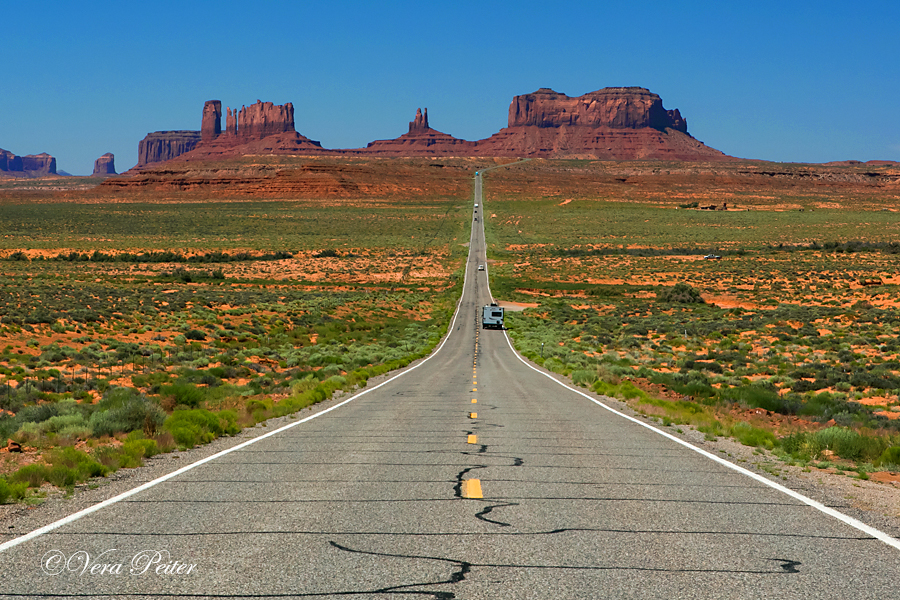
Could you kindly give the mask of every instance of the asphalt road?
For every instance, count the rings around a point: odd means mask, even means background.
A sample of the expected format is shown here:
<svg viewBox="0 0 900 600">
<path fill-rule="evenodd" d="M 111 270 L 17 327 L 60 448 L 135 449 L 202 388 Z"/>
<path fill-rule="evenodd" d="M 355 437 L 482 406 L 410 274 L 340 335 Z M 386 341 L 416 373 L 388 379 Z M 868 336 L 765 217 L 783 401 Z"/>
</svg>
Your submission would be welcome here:
<svg viewBox="0 0 900 600">
<path fill-rule="evenodd" d="M 470 246 L 466 288 L 455 323 L 439 352 L 407 373 L 326 413 L 214 459 L 85 516 L 0 552 L 0 597 L 377 598 L 879 598 L 900 598 L 900 550 L 783 492 L 610 411 L 526 366 L 512 351 L 503 332 L 479 329 L 480 307 L 491 301 L 486 276 L 476 265 L 485 264 L 481 206 Z M 474 201 L 481 202 L 479 177 Z"/>
</svg>

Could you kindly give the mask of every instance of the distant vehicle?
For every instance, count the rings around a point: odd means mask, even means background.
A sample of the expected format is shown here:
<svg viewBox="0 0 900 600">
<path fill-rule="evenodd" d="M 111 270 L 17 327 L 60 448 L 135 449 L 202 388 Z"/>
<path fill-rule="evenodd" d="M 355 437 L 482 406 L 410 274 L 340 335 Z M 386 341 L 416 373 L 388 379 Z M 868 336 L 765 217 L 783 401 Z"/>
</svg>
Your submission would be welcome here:
<svg viewBox="0 0 900 600">
<path fill-rule="evenodd" d="M 482 327 L 485 329 L 504 329 L 504 309 L 493 302 L 491 305 L 483 306 L 482 323 Z"/>
<path fill-rule="evenodd" d="M 481 265 L 478 265 L 478 271 L 483 271 L 485 270 L 485 266 L 483 264 L 479 264 Z"/>
<path fill-rule="evenodd" d="M 702 258 L 707 259 L 713 259 L 718 260 L 716 259 L 721 259 L 721 256 L 712 254 L 709 254 L 705 256 Z"/>
<path fill-rule="evenodd" d="M 477 203 L 476 204 L 475 202 L 474 207 L 476 210 L 479 206 L 479 204 Z"/>
</svg>

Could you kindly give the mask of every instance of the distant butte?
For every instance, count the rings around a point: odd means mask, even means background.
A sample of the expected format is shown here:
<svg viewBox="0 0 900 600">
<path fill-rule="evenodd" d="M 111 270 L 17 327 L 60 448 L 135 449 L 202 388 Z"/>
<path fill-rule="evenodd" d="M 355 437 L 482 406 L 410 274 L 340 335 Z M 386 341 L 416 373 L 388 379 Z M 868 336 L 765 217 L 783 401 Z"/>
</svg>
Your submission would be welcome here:
<svg viewBox="0 0 900 600">
<path fill-rule="evenodd" d="M 726 161 L 735 159 L 698 141 L 687 132 L 687 122 L 677 109 L 667 111 L 658 95 L 639 87 L 611 87 L 573 98 L 544 87 L 533 93 L 514 97 L 509 108 L 508 126 L 487 139 L 476 141 L 463 140 L 430 128 L 427 110 L 418 109 L 407 133 L 393 139 L 372 141 L 364 149 L 327 149 L 295 131 L 293 105 L 259 101 L 239 109 L 226 108 L 226 128 L 221 130 L 222 104 L 219 100 L 206 101 L 203 110 L 200 131 L 156 132 L 141 142 L 138 167 L 175 158 L 191 161 L 259 154 L 425 156 L 541 157 L 546 158 L 587 158 L 613 160 L 648 160 Z"/>
<path fill-rule="evenodd" d="M 95 160 L 92 176 L 99 177 L 106 177 L 116 175 L 114 160 L 114 155 L 111 153 L 107 153 Z"/>
<path fill-rule="evenodd" d="M 468 156 L 477 154 L 477 143 L 458 139 L 452 136 L 430 128 L 428 121 L 427 108 L 423 111 L 419 108 L 413 121 L 409 123 L 409 131 L 397 138 L 389 140 L 377 140 L 369 143 L 367 147 L 363 152 L 367 154 L 375 154 L 389 156 L 434 156 L 439 155 Z"/>
<path fill-rule="evenodd" d="M 0 177 L 21 177 L 25 178 L 40 177 L 51 175 L 57 175 L 56 158 L 46 153 L 35 155 L 18 156 L 8 151 L 0 149 Z"/>
</svg>

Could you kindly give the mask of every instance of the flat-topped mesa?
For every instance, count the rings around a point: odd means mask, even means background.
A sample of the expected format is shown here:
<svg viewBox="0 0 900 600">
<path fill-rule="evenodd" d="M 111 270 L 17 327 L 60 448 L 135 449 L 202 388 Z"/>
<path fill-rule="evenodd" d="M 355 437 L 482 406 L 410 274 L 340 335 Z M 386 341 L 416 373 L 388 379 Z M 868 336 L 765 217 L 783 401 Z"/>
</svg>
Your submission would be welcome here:
<svg viewBox="0 0 900 600">
<path fill-rule="evenodd" d="M 18 156 L 6 150 L 0 149 L 0 171 L 12 177 L 40 177 L 50 175 L 57 175 L 56 158 L 46 153 L 35 155 Z"/>
<path fill-rule="evenodd" d="M 243 106 L 240 111 L 227 108 L 226 127 L 226 133 L 233 135 L 243 141 L 261 139 L 271 135 L 285 133 L 296 132 L 294 124 L 294 109 L 292 103 L 287 103 L 283 105 L 275 105 L 271 102 L 263 102 L 259 100 L 249 107 Z"/>
<path fill-rule="evenodd" d="M 152 132 L 139 142 L 138 155 L 138 167 L 153 163 L 167 161 L 191 150 L 197 146 L 201 139 L 201 131 L 178 130 L 176 131 L 166 131 Z"/>
<path fill-rule="evenodd" d="M 632 129 L 651 128 L 663 131 L 670 128 L 687 134 L 687 123 L 678 110 L 664 110 L 661 98 L 647 89 L 638 87 L 611 87 L 592 92 L 579 97 L 570 97 L 544 87 L 533 93 L 515 97 L 510 105 L 508 123 L 509 128 L 524 126 L 551 127 L 572 126 L 605 127 L 617 129 Z"/>
<path fill-rule="evenodd" d="M 424 114 L 421 108 L 417 108 L 416 114 L 414 120 L 409 123 L 409 133 L 418 132 L 424 132 L 429 129 L 427 108 L 424 109 Z"/>
<path fill-rule="evenodd" d="M 221 101 L 217 100 L 210 100 L 205 103 L 203 110 L 201 128 L 201 141 L 206 142 L 210 141 L 221 135 Z"/>
<path fill-rule="evenodd" d="M 23 170 L 33 176 L 48 175 L 53 175 L 57 174 L 56 165 L 56 158 L 46 153 L 42 153 L 37 155 L 27 155 L 22 157 L 22 162 Z"/>
</svg>

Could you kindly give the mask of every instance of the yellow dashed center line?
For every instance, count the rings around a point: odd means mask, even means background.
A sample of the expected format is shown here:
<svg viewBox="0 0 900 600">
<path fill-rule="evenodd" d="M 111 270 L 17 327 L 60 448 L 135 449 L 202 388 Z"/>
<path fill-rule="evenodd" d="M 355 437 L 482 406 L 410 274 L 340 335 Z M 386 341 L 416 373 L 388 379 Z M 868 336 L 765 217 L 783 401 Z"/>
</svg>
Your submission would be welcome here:
<svg viewBox="0 0 900 600">
<path fill-rule="evenodd" d="M 479 499 L 483 498 L 480 481 L 479 479 L 470 479 L 462 481 L 462 495 L 464 498 L 475 499 Z"/>
<path fill-rule="evenodd" d="M 469 418 L 474 419 L 478 418 L 477 417 L 477 413 L 475 412 L 470 412 L 469 414 Z"/>
<path fill-rule="evenodd" d="M 471 401 L 472 404 L 477 403 L 477 399 L 473 398 Z"/>
<path fill-rule="evenodd" d="M 477 442 L 477 435 L 471 434 L 467 436 L 467 443 L 470 444 L 476 444 Z"/>
</svg>

